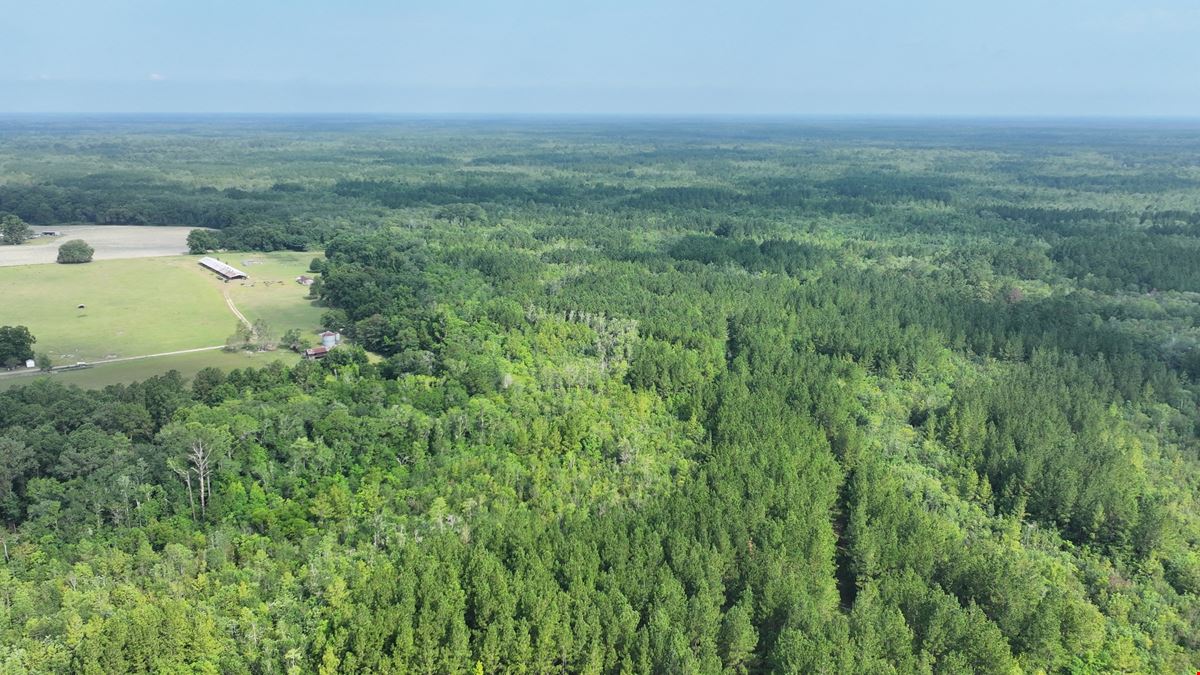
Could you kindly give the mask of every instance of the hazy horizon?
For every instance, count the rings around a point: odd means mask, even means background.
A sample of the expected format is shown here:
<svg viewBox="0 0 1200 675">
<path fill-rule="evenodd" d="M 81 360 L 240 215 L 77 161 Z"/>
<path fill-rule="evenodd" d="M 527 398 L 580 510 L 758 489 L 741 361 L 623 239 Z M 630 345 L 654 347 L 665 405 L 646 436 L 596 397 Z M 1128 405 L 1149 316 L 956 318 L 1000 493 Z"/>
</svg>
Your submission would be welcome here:
<svg viewBox="0 0 1200 675">
<path fill-rule="evenodd" d="M 769 1 L 740 4 L 667 1 L 561 5 L 543 0 L 519 3 L 477 2 L 397 3 L 357 0 L 329 7 L 316 2 L 237 3 L 222 0 L 196 5 L 149 0 L 120 0 L 101 4 L 70 0 L 51 7 L 3 0 L 0 5 L 11 26 L 0 68 L 0 113 L 159 113 L 593 115 L 724 115 L 876 117 L 1194 117 L 1200 109 L 1200 9 L 1178 0 L 1138 6 L 1115 0 L 1066 0 L 1049 7 L 1034 0 L 1019 0 L 1002 7 L 971 7 L 943 0 L 899 4 L 873 0 L 836 7 Z"/>
</svg>

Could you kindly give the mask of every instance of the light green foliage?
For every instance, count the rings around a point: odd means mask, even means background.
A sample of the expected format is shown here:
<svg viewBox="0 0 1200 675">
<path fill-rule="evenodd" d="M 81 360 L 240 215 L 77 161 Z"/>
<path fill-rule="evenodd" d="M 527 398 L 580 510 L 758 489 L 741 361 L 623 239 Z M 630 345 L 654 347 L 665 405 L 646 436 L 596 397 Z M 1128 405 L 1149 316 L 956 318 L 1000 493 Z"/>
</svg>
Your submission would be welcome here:
<svg viewBox="0 0 1200 675">
<path fill-rule="evenodd" d="M 286 331 L 280 339 L 280 345 L 285 348 L 294 351 L 302 351 L 312 345 L 313 339 L 300 330 L 292 328 Z"/>
<path fill-rule="evenodd" d="M 15 672 L 1000 672 L 1186 672 L 1200 660 L 1200 520 L 1196 398 L 1199 187 L 1183 161 L 1196 139 L 1173 129 L 999 131 L 974 125 L 892 128 L 713 122 L 670 125 L 475 123 L 448 131 L 409 122 L 332 131 L 304 121 L 255 132 L 216 126 L 208 136 L 154 135 L 136 161 L 178 183 L 142 192 L 119 170 L 98 183 L 64 180 L 49 211 L 138 193 L 121 216 L 215 225 L 250 248 L 290 248 L 290 253 L 233 255 L 255 285 L 197 277 L 292 344 L 322 323 L 349 338 L 323 360 L 192 370 L 89 393 L 44 380 L 0 392 L 0 507 L 6 560 L 0 571 L 0 665 Z M 113 172 L 111 154 L 94 155 L 84 140 L 31 133 L 25 143 L 53 161 L 62 142 L 83 170 Z M 320 306 L 266 308 L 275 293 L 303 293 L 291 278 L 312 266 Z M 54 182 L 53 170 L 13 157 L 14 166 Z"/>
</svg>

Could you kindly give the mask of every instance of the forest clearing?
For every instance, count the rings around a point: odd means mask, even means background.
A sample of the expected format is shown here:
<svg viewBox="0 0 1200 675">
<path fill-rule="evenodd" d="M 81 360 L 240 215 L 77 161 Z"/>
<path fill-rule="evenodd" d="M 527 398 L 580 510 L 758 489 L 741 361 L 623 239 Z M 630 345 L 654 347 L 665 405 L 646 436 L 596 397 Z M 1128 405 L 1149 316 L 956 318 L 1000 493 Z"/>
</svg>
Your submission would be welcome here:
<svg viewBox="0 0 1200 675">
<path fill-rule="evenodd" d="M 7 300 L 4 321 L 27 325 L 37 337 L 36 349 L 49 355 L 54 364 L 61 366 L 224 345 L 239 321 L 225 300 L 227 294 L 249 321 L 263 320 L 278 333 L 295 328 L 315 335 L 321 311 L 291 279 L 306 270 L 314 254 L 279 253 L 231 254 L 250 263 L 254 278 L 225 283 L 196 264 L 197 256 L 180 256 L 98 261 L 84 265 L 35 265 L 0 268 L 0 291 Z M 80 383 L 126 381 L 122 373 L 142 377 L 176 367 L 176 363 L 202 362 L 206 356 L 229 367 L 233 362 L 210 353 L 183 358 L 164 356 L 138 363 L 114 363 L 96 367 L 87 377 L 74 373 L 56 373 L 50 377 Z M 7 386 L 31 376 L 0 378 L 0 387 Z"/>
</svg>

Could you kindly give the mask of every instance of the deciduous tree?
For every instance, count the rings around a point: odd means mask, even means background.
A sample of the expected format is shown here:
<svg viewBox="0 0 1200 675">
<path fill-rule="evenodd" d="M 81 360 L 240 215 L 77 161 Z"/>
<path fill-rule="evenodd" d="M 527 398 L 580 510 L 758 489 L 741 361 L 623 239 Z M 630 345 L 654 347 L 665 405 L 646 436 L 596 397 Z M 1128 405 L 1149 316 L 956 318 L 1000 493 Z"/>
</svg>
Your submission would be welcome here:
<svg viewBox="0 0 1200 675">
<path fill-rule="evenodd" d="M 6 214 L 0 218 L 0 244 L 9 245 L 18 245 L 24 243 L 32 236 L 32 232 L 26 223 L 16 215 Z"/>
<path fill-rule="evenodd" d="M 94 254 L 94 249 L 83 240 L 71 240 L 61 245 L 58 251 L 57 262 L 65 264 L 75 264 L 91 262 Z"/>
</svg>

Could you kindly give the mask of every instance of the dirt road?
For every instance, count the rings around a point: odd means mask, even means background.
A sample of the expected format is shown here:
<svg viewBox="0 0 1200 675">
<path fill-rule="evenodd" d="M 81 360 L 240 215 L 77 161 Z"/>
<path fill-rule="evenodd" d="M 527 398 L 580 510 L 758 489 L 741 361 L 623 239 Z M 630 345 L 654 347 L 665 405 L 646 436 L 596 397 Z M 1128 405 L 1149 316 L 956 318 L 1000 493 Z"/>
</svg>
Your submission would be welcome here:
<svg viewBox="0 0 1200 675">
<path fill-rule="evenodd" d="M 204 347 L 152 354 L 90 361 L 85 364 L 89 367 L 106 364 L 152 358 L 223 349 L 223 345 L 216 346 Z M 36 369 L 23 369 L 14 371 L 0 371 L 0 378 L 7 377 L 14 377 L 26 375 L 35 375 L 43 372 Z M 71 370 L 80 367 L 76 365 L 63 365 L 52 368 L 53 371 Z"/>
</svg>

